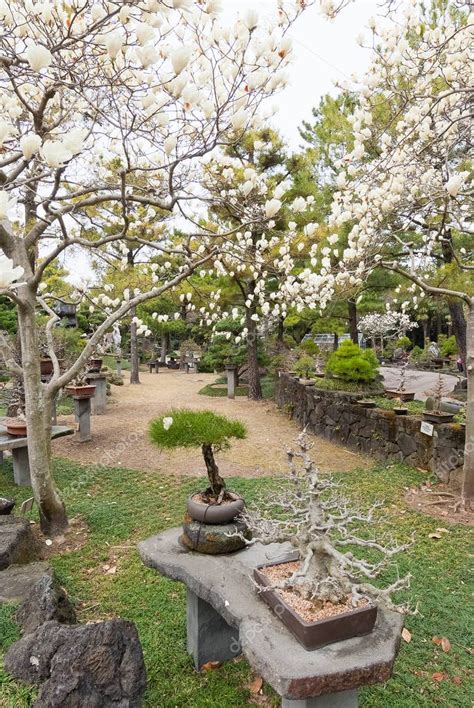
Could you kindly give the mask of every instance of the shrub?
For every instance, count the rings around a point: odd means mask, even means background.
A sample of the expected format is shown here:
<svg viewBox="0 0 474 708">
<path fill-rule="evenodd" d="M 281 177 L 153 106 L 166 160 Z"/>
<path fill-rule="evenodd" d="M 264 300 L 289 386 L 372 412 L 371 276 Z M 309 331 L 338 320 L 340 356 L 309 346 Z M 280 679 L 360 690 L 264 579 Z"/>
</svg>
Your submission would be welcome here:
<svg viewBox="0 0 474 708">
<path fill-rule="evenodd" d="M 363 350 L 356 344 L 349 340 L 343 342 L 336 351 L 331 354 L 326 366 L 326 373 L 340 378 L 344 381 L 361 382 L 369 382 L 375 380 L 378 372 L 379 363 L 373 351 L 369 349 Z"/>
<path fill-rule="evenodd" d="M 439 341 L 440 347 L 440 353 L 442 357 L 446 357 L 454 355 L 458 353 L 458 349 L 456 339 L 454 335 L 445 338 L 441 341 Z"/>
<path fill-rule="evenodd" d="M 300 377 L 305 378 L 309 378 L 315 371 L 315 363 L 313 358 L 306 354 L 299 358 L 295 365 L 294 370 Z"/>
<path fill-rule="evenodd" d="M 320 348 L 315 341 L 311 339 L 308 339 L 300 343 L 299 348 L 303 353 L 312 357 L 316 357 L 320 352 Z"/>
<path fill-rule="evenodd" d="M 231 438 L 244 439 L 247 433 L 245 425 L 241 422 L 206 410 L 202 411 L 193 411 L 186 409 L 176 409 L 169 412 L 151 422 L 149 432 L 151 441 L 162 448 L 170 449 L 196 447 L 201 447 L 210 483 L 209 495 L 220 501 L 224 498 L 225 490 L 225 483 L 219 473 L 214 457 L 214 453 L 229 447 Z"/>
<path fill-rule="evenodd" d="M 406 336 L 402 336 L 397 340 L 396 345 L 397 348 L 401 348 L 405 350 L 407 350 L 411 348 L 412 344 L 410 339 Z"/>
</svg>

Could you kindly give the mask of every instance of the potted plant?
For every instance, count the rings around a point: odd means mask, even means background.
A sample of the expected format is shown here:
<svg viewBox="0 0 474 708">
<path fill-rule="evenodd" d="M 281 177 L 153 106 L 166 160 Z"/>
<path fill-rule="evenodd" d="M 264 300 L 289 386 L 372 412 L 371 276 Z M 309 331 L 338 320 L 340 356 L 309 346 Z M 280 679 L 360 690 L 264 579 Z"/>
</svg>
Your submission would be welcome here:
<svg viewBox="0 0 474 708">
<path fill-rule="evenodd" d="M 6 419 L 5 424 L 8 434 L 12 436 L 19 437 L 26 437 L 27 433 L 27 425 L 25 416 L 23 411 L 20 406 L 15 417 L 11 417 Z"/>
<path fill-rule="evenodd" d="M 402 416 L 407 415 L 408 412 L 408 408 L 402 405 L 402 402 L 400 398 L 395 399 L 395 404 L 393 409 L 396 416 L 397 415 Z"/>
<path fill-rule="evenodd" d="M 298 438 L 298 451 L 288 451 L 290 471 L 289 480 L 269 499 L 260 500 L 254 508 L 244 510 L 243 515 L 253 535 L 252 543 L 257 541 L 266 544 L 289 541 L 296 550 L 289 555 L 254 569 L 254 579 L 263 600 L 273 608 L 280 619 L 306 649 L 311 650 L 334 642 L 369 633 L 374 627 L 379 606 L 403 612 L 407 609 L 396 605 L 391 600 L 390 594 L 409 587 L 410 576 L 400 577 L 387 588 L 376 587 L 367 581 L 379 576 L 393 560 L 394 555 L 407 549 L 411 543 L 395 546 L 378 535 L 376 541 L 372 535 L 357 534 L 357 523 L 374 523 L 374 513 L 381 504 L 375 504 L 366 512 L 351 508 L 348 500 L 341 497 L 338 486 L 325 476 L 321 477 L 318 469 L 310 457 L 311 444 L 303 431 Z M 371 554 L 364 558 L 363 548 Z"/>
<path fill-rule="evenodd" d="M 85 375 L 78 375 L 66 386 L 65 390 L 67 394 L 72 396 L 76 398 L 91 398 L 95 392 L 96 386 L 88 383 Z"/>
<path fill-rule="evenodd" d="M 173 410 L 153 421 L 150 426 L 150 437 L 152 442 L 161 448 L 169 449 L 184 448 L 201 448 L 210 486 L 191 495 L 187 501 L 187 510 L 183 527 L 182 543 L 193 550 L 215 554 L 243 548 L 244 542 L 235 536 L 229 535 L 229 523 L 232 531 L 239 530 L 246 534 L 246 525 L 236 519 L 241 513 L 244 507 L 244 500 L 237 494 L 227 489 L 215 460 L 215 453 L 229 448 L 231 438 L 242 439 L 246 437 L 246 429 L 243 423 L 206 410 L 202 411 L 193 411 L 186 409 Z"/>
<path fill-rule="evenodd" d="M 415 397 L 415 392 L 406 390 L 406 373 L 407 363 L 401 367 L 400 372 L 400 376 L 399 383 L 397 389 L 385 389 L 385 395 L 389 398 L 393 398 L 403 402 L 409 401 L 413 401 Z"/>
<path fill-rule="evenodd" d="M 448 392 L 444 384 L 443 378 L 440 373 L 437 383 L 431 391 L 427 392 L 431 395 L 427 402 L 430 400 L 432 403 L 432 409 L 423 411 L 423 418 L 425 421 L 437 424 L 444 423 L 448 423 L 453 421 L 455 413 L 441 410 L 443 399 Z"/>
<path fill-rule="evenodd" d="M 88 373 L 100 373 L 101 369 L 102 369 L 103 359 L 99 356 L 97 348 L 92 354 L 88 361 Z"/>
<path fill-rule="evenodd" d="M 370 399 L 359 399 L 357 402 L 358 405 L 365 408 L 372 409 L 376 407 L 376 402 Z"/>
<path fill-rule="evenodd" d="M 299 378 L 300 383 L 310 384 L 314 384 L 314 382 L 311 378 L 315 371 L 315 362 L 312 356 L 308 354 L 303 354 L 297 361 L 294 367 L 294 369 Z"/>
<path fill-rule="evenodd" d="M 40 361 L 40 371 L 42 376 L 49 376 L 53 374 L 53 363 L 50 357 L 43 357 Z"/>
</svg>

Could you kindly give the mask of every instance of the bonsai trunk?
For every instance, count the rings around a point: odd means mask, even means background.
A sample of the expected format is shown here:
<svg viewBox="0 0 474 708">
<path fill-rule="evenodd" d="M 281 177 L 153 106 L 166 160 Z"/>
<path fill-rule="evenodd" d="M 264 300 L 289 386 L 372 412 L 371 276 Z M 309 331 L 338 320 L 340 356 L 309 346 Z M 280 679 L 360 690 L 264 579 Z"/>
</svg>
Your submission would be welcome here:
<svg viewBox="0 0 474 708">
<path fill-rule="evenodd" d="M 246 309 L 246 326 L 248 331 L 247 336 L 247 348 L 248 378 L 249 385 L 248 398 L 252 400 L 262 400 L 262 395 L 258 359 L 257 336 L 257 324 L 251 317 L 254 312 L 254 307 Z"/>
<path fill-rule="evenodd" d="M 217 498 L 222 497 L 225 490 L 225 483 L 222 477 L 220 476 L 218 468 L 214 458 L 213 448 L 211 444 L 202 444 L 202 451 L 207 470 L 208 477 L 213 495 Z"/>
<path fill-rule="evenodd" d="M 348 320 L 349 332 L 351 339 L 354 344 L 359 344 L 358 333 L 357 306 L 355 301 L 349 298 L 348 303 Z"/>
<path fill-rule="evenodd" d="M 132 320 L 130 328 L 130 353 L 131 351 L 130 362 L 131 366 L 130 373 L 130 384 L 140 384 L 139 371 L 138 339 L 137 338 L 137 324 L 133 320 L 136 314 L 136 309 L 134 306 L 130 312 Z"/>
<path fill-rule="evenodd" d="M 474 498 L 474 299 L 471 299 L 468 313 L 467 330 L 467 347 L 466 366 L 467 386 L 466 421 L 464 459 L 463 475 L 462 496 L 465 503 L 469 506 Z"/>
<path fill-rule="evenodd" d="M 51 466 L 51 434 L 52 396 L 46 393 L 41 381 L 40 366 L 40 354 L 35 317 L 35 297 L 33 291 L 26 291 L 25 303 L 18 306 L 18 319 L 22 352 L 22 365 L 24 373 L 24 383 L 29 462 L 33 494 L 39 509 L 41 529 L 45 535 L 51 536 L 60 535 L 69 526 L 64 505 L 54 484 Z"/>
</svg>

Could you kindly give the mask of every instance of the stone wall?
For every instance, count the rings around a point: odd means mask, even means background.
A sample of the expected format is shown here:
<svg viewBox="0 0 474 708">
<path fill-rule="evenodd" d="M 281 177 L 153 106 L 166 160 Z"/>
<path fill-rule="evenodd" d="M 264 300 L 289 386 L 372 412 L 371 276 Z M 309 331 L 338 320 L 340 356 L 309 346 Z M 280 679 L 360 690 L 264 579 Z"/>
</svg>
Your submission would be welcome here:
<svg viewBox="0 0 474 708">
<path fill-rule="evenodd" d="M 444 482 L 457 481 L 462 469 L 465 434 L 464 428 L 458 424 L 435 425 L 433 438 L 420 431 L 420 416 L 396 416 L 393 411 L 378 409 L 366 409 L 357 404 L 363 395 L 317 389 L 317 385 L 308 385 L 300 382 L 296 376 L 282 373 L 278 382 L 276 396 L 278 405 L 286 410 L 288 414 L 311 432 L 353 449 L 373 455 L 381 459 L 393 459 L 433 472 Z"/>
</svg>

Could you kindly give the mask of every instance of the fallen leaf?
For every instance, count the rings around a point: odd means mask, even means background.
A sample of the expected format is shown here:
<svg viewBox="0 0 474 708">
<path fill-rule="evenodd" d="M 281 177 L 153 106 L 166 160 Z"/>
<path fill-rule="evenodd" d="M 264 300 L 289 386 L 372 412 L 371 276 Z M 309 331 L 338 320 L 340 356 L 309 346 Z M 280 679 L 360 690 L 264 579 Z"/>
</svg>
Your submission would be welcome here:
<svg viewBox="0 0 474 708">
<path fill-rule="evenodd" d="M 444 680 L 445 678 L 445 674 L 441 672 L 437 672 L 432 674 L 432 679 L 437 682 L 440 682 Z"/>
<path fill-rule="evenodd" d="M 439 533 L 449 533 L 451 532 L 447 529 L 442 527 L 438 528 L 435 530 Z"/>
<path fill-rule="evenodd" d="M 451 645 L 449 639 L 446 637 L 442 637 L 441 640 L 441 647 L 444 652 L 449 652 L 451 648 Z"/>
<path fill-rule="evenodd" d="M 258 676 L 250 683 L 249 688 L 250 692 L 255 695 L 259 693 L 262 689 L 263 681 L 262 677 Z"/>
<path fill-rule="evenodd" d="M 105 572 L 108 574 L 115 574 L 117 571 L 117 566 L 113 566 L 109 568 L 110 569 Z"/>
<path fill-rule="evenodd" d="M 207 671 L 211 671 L 219 668 L 222 664 L 222 662 L 216 661 L 211 661 L 207 662 L 201 666 L 201 670 Z"/>
<path fill-rule="evenodd" d="M 407 643 L 411 642 L 412 636 L 412 635 L 410 632 L 407 628 L 403 628 L 401 635 L 404 641 Z"/>
<path fill-rule="evenodd" d="M 438 646 L 442 645 L 441 644 L 441 638 L 437 636 L 433 636 L 432 639 L 432 643 Z"/>
<path fill-rule="evenodd" d="M 454 676 L 452 680 L 454 684 L 459 685 L 460 685 L 462 681 L 460 676 Z"/>
<path fill-rule="evenodd" d="M 439 533 L 432 533 L 427 536 L 431 539 L 441 539 L 442 537 L 443 536 Z"/>
</svg>

